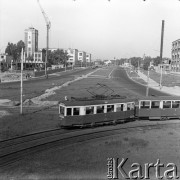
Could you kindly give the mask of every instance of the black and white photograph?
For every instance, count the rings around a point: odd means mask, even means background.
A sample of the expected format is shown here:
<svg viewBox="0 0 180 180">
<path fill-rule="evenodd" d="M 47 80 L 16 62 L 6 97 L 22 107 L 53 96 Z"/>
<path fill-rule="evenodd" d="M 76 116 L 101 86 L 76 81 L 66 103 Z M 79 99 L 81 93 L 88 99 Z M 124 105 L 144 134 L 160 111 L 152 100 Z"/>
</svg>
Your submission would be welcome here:
<svg viewBox="0 0 180 180">
<path fill-rule="evenodd" d="M 0 180 L 125 180 L 142 179 L 159 180 L 180 179 L 180 20 L 180 0 L 32 0 L 0 0 Z"/>
</svg>

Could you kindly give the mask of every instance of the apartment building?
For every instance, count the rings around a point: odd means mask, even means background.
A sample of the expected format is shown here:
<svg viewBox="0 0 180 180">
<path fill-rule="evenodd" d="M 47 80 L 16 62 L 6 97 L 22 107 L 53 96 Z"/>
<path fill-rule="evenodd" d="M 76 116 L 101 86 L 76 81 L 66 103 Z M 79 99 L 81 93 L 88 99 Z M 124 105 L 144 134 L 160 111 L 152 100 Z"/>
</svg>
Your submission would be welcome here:
<svg viewBox="0 0 180 180">
<path fill-rule="evenodd" d="M 91 54 L 90 53 L 86 53 L 86 62 L 91 63 Z"/>
<path fill-rule="evenodd" d="M 81 63 L 86 63 L 86 52 L 83 51 L 79 51 L 78 54 L 78 61 L 83 62 Z"/>
<path fill-rule="evenodd" d="M 68 61 L 67 62 L 72 65 L 75 65 L 78 61 L 78 50 L 76 49 L 72 49 L 70 48 L 66 50 L 66 51 L 68 55 Z"/>
<path fill-rule="evenodd" d="M 172 44 L 172 49 L 171 53 L 172 57 L 171 64 L 171 71 L 178 72 L 180 72 L 180 39 L 173 41 Z"/>
</svg>

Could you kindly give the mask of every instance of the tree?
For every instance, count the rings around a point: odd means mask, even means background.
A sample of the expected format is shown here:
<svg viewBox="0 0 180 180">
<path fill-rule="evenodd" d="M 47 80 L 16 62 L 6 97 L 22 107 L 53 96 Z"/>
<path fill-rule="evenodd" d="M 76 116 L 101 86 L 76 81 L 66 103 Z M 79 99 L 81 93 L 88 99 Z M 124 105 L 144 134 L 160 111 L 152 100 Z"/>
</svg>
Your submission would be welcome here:
<svg viewBox="0 0 180 180">
<path fill-rule="evenodd" d="M 17 63 L 19 59 L 20 61 L 22 48 L 25 49 L 25 45 L 23 41 L 21 40 L 16 43 L 18 44 L 15 44 L 8 42 L 8 44 L 5 50 L 5 53 L 9 54 L 8 55 L 13 57 L 13 61 L 16 62 L 16 66 L 17 68 Z"/>
<path fill-rule="evenodd" d="M 139 65 L 140 67 L 140 65 L 142 58 L 140 57 L 133 57 L 129 59 L 131 63 L 131 65 L 133 65 L 136 69 Z"/>
<path fill-rule="evenodd" d="M 25 50 L 25 43 L 21 40 L 19 41 L 18 42 L 16 46 L 17 50 L 17 55 L 19 60 L 21 58 L 21 54 L 22 48 L 24 52 Z"/>
<path fill-rule="evenodd" d="M 55 65 L 60 64 L 65 64 L 66 63 L 67 64 L 68 57 L 67 52 L 65 52 L 61 49 L 57 49 L 56 51 L 50 52 L 48 54 L 48 63 L 51 64 Z"/>
<path fill-rule="evenodd" d="M 152 58 L 148 56 L 146 57 L 145 58 L 143 64 L 143 68 L 144 70 L 148 70 L 149 65 L 150 65 L 151 60 L 152 62 Z"/>
<path fill-rule="evenodd" d="M 158 55 L 156 58 L 153 58 L 153 62 L 154 66 L 158 66 L 158 64 L 161 64 L 161 59 Z"/>
</svg>

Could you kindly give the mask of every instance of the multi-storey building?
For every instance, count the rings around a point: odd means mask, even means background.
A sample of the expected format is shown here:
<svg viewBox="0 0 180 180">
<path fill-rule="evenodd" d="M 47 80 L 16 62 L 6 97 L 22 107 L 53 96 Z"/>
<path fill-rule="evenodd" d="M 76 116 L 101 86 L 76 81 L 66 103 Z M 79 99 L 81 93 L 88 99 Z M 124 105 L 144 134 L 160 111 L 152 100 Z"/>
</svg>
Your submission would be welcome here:
<svg viewBox="0 0 180 180">
<path fill-rule="evenodd" d="M 86 63 L 86 52 L 83 51 L 79 51 L 78 54 L 78 61 L 83 62 L 81 63 Z"/>
<path fill-rule="evenodd" d="M 76 49 L 72 49 L 70 48 L 66 50 L 68 57 L 68 63 L 72 65 L 75 65 L 77 63 L 78 59 L 78 50 Z"/>
<path fill-rule="evenodd" d="M 172 57 L 171 66 L 171 71 L 178 72 L 180 72 L 180 39 L 177 40 L 172 42 L 172 49 L 171 53 Z"/>
<path fill-rule="evenodd" d="M 91 63 L 91 54 L 90 53 L 86 53 L 86 62 Z"/>
<path fill-rule="evenodd" d="M 37 52 L 38 50 L 38 30 L 34 29 L 36 28 L 31 27 L 27 29 L 25 29 L 25 42 L 24 40 L 25 44 L 25 49 L 26 57 L 33 56 L 34 52 Z"/>
</svg>

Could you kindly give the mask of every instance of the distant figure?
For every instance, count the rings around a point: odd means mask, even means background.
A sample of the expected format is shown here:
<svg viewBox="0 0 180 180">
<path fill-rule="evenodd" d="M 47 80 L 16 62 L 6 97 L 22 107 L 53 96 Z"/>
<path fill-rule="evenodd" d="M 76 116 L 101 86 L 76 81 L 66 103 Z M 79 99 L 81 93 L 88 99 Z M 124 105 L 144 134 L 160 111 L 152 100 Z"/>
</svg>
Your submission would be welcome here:
<svg viewBox="0 0 180 180">
<path fill-rule="evenodd" d="M 65 97 L 65 101 L 69 100 L 68 99 L 66 95 Z"/>
</svg>

